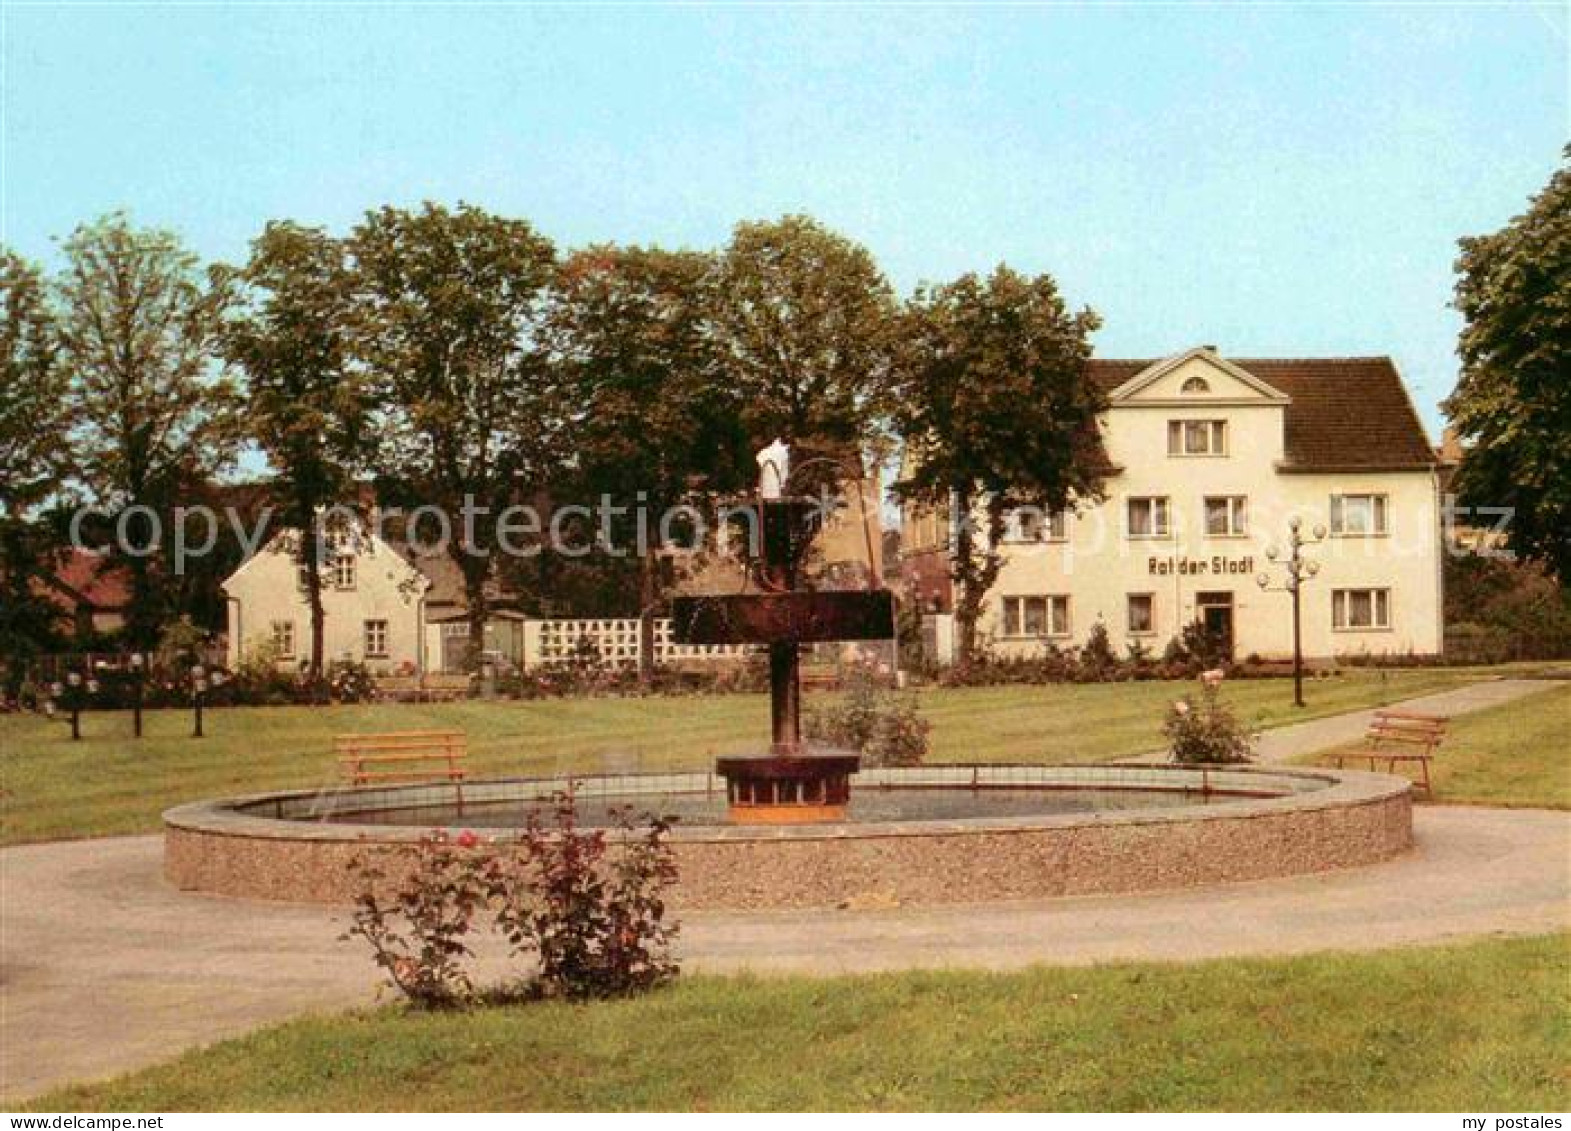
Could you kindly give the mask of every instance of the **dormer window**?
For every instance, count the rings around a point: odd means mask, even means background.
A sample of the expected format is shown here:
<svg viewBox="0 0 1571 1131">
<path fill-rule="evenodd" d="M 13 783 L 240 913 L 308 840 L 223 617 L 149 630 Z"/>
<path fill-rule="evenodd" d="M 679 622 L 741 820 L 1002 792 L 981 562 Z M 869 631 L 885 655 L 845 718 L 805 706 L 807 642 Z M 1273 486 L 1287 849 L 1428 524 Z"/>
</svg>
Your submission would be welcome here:
<svg viewBox="0 0 1571 1131">
<path fill-rule="evenodd" d="M 1168 424 L 1168 454 L 1175 456 L 1220 456 L 1226 454 L 1227 442 L 1227 425 L 1225 420 L 1170 420 Z"/>
<path fill-rule="evenodd" d="M 1210 392 L 1210 385 L 1203 376 L 1195 375 L 1184 381 L 1181 387 L 1182 394 L 1198 394 Z"/>
</svg>

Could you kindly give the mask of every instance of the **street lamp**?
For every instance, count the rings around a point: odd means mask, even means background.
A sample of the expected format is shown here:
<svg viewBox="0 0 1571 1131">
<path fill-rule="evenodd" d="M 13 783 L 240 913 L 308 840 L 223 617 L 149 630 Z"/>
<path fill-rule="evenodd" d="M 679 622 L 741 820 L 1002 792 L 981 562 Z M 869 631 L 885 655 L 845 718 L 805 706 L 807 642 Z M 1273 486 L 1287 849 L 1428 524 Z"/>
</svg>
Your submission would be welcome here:
<svg viewBox="0 0 1571 1131">
<path fill-rule="evenodd" d="M 1262 591 L 1286 591 L 1291 595 L 1292 603 L 1294 705 L 1299 708 L 1305 707 L 1302 690 L 1301 605 L 1301 587 L 1319 572 L 1320 563 L 1302 556 L 1305 547 L 1317 544 L 1326 538 L 1326 527 L 1317 523 L 1307 539 L 1302 532 L 1302 521 L 1297 515 L 1289 521 L 1289 536 L 1286 556 L 1276 544 L 1269 545 L 1265 552 L 1267 559 L 1275 564 L 1280 558 L 1286 577 L 1281 586 L 1273 590 L 1269 573 L 1263 572 L 1256 577 L 1256 582 Z"/>
<path fill-rule="evenodd" d="M 191 670 L 194 716 L 194 724 L 193 737 L 199 738 L 204 737 L 204 719 L 203 710 L 205 692 L 219 688 L 225 681 L 224 673 L 215 670 L 210 673 L 200 665 L 196 665 Z"/>
<path fill-rule="evenodd" d="M 203 695 L 207 687 L 207 681 L 205 669 L 200 665 L 192 666 L 191 672 L 194 714 L 194 726 L 193 737 L 199 738 L 204 737 L 203 720 Z"/>
<path fill-rule="evenodd" d="M 72 741 L 79 741 L 81 737 L 80 722 L 83 695 L 81 674 L 75 671 L 67 672 L 66 685 L 63 689 L 57 681 L 53 686 L 57 698 L 63 693 L 65 698 L 65 705 L 70 712 Z"/>
<path fill-rule="evenodd" d="M 134 731 L 135 737 L 141 738 L 143 734 L 143 707 L 144 685 L 146 674 L 146 656 L 140 652 L 133 652 L 129 659 L 132 686 Z"/>
</svg>

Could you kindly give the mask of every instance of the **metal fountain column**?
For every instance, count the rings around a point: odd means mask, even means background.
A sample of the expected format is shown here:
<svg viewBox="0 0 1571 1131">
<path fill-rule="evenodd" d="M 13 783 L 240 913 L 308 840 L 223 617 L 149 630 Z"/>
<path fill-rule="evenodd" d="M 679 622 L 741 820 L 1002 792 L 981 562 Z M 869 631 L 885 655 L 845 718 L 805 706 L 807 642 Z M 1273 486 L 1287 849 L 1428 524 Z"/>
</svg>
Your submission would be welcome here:
<svg viewBox="0 0 1571 1131">
<path fill-rule="evenodd" d="M 789 454 L 778 441 L 758 454 L 762 471 L 756 509 L 757 555 L 750 572 L 759 592 L 677 598 L 673 603 L 673 636 L 678 642 L 692 644 L 764 644 L 768 647 L 771 699 L 771 742 L 767 756 L 721 757 L 716 771 L 727 780 L 731 820 L 740 823 L 796 823 L 843 820 L 849 798 L 849 778 L 859 767 L 859 755 L 847 750 L 807 750 L 801 742 L 800 644 L 808 642 L 891 638 L 894 630 L 893 599 L 888 590 L 814 591 L 801 589 L 800 564 L 824 515 L 819 501 L 785 495 Z"/>
</svg>

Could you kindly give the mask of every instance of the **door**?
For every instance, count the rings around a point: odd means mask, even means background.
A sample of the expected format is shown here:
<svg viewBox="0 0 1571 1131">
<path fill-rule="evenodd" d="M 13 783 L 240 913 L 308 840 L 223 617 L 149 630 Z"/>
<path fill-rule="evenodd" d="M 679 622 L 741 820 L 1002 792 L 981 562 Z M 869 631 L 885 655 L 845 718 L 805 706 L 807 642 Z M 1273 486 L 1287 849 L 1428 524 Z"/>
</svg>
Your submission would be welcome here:
<svg viewBox="0 0 1571 1131">
<path fill-rule="evenodd" d="M 469 630 L 467 624 L 443 624 L 442 629 L 442 644 L 441 669 L 444 674 L 460 674 L 467 670 L 467 664 L 469 656 Z"/>
<path fill-rule="evenodd" d="M 1234 613 L 1233 596 L 1232 592 L 1201 592 L 1196 597 L 1199 618 L 1209 635 L 1220 642 L 1222 659 L 1230 661 L 1233 657 L 1234 625 L 1233 617 Z"/>
</svg>

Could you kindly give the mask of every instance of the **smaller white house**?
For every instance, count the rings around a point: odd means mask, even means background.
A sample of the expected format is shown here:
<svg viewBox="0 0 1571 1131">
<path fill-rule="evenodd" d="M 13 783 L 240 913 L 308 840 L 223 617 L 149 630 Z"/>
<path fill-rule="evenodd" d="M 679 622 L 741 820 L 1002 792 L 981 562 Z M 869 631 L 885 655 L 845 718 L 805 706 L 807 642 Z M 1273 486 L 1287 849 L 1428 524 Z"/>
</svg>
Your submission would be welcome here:
<svg viewBox="0 0 1571 1131">
<path fill-rule="evenodd" d="M 462 575 L 448 556 L 408 554 L 373 534 L 366 533 L 345 542 L 323 570 L 324 662 L 350 660 L 363 663 L 377 674 L 463 671 L 469 650 L 469 631 Z M 271 647 L 281 665 L 308 661 L 311 648 L 311 617 L 307 594 L 295 553 L 296 535 L 288 531 L 275 537 L 258 553 L 246 561 L 223 583 L 228 605 L 228 661 L 232 667 L 261 647 Z M 491 588 L 492 609 L 482 652 L 517 663 L 523 655 L 524 620 L 510 594 Z"/>
</svg>

